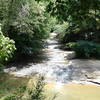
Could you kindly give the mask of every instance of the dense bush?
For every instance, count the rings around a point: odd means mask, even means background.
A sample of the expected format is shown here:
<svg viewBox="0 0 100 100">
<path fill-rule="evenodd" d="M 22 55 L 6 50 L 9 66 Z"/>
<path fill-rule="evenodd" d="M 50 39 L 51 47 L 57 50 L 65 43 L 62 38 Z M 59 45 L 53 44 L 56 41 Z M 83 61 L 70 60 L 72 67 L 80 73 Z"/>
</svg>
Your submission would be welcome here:
<svg viewBox="0 0 100 100">
<path fill-rule="evenodd" d="M 99 42 L 100 44 L 100 33 L 99 35 L 100 31 L 100 8 L 99 3 L 100 5 L 100 0 L 84 0 L 86 1 L 82 0 L 53 0 L 55 1 L 50 0 L 50 2 L 47 7 L 47 11 L 52 15 L 57 17 L 59 21 L 67 22 L 68 23 L 68 27 L 66 27 L 66 30 L 64 35 L 59 35 L 63 37 L 61 38 L 63 43 L 74 42 L 79 40 L 83 40 L 90 41 Z"/>
<path fill-rule="evenodd" d="M 31 55 L 36 51 L 40 51 L 43 47 L 44 39 L 46 39 L 49 35 L 49 30 L 50 32 L 48 21 L 48 15 L 49 14 L 45 13 L 45 6 L 42 4 L 37 3 L 35 0 L 28 0 L 30 1 L 24 0 L 7 0 L 9 1 L 5 3 L 8 3 L 6 7 L 5 5 L 3 8 L 7 8 L 6 13 L 7 16 L 5 17 L 3 17 L 3 22 L 2 20 L 3 26 L 3 32 L 8 36 L 15 41 L 15 43 L 17 50 L 18 53 L 26 55 Z M 5 10 L 1 12 L 5 13 Z"/>
<path fill-rule="evenodd" d="M 9 95 L 1 99 L 0 100 L 17 100 L 15 95 Z"/>
<path fill-rule="evenodd" d="M 67 24 L 68 23 L 61 23 L 63 24 L 57 23 L 59 24 L 56 24 L 54 28 L 54 32 L 58 33 L 62 33 L 66 30 Z"/>
<path fill-rule="evenodd" d="M 74 50 L 76 53 L 78 57 L 82 57 L 89 58 L 91 57 L 96 58 L 100 58 L 100 44 L 95 43 L 87 41 L 80 41 L 76 42 L 69 43 L 64 47 L 67 49 Z"/>
<path fill-rule="evenodd" d="M 9 60 L 12 56 L 15 50 L 16 50 L 15 46 L 15 42 L 9 38 L 4 36 L 1 31 L 1 28 L 0 30 L 0 64 L 4 63 L 4 62 Z"/>
<path fill-rule="evenodd" d="M 45 100 L 46 96 L 45 98 L 44 89 L 45 84 L 44 81 L 44 77 L 43 76 L 39 76 L 36 82 L 37 83 L 32 83 L 33 88 L 32 86 L 31 89 L 28 90 L 29 100 Z M 26 98 L 26 100 L 27 100 L 27 99 Z"/>
<path fill-rule="evenodd" d="M 54 32 L 55 30 L 55 26 L 56 26 L 58 22 L 56 18 L 55 17 L 51 17 L 49 14 L 49 20 L 48 18 L 49 24 L 50 32 Z"/>
<path fill-rule="evenodd" d="M 100 38 L 99 40 L 100 37 L 100 33 L 99 35 L 100 30 L 98 29 L 99 30 L 94 30 L 90 29 L 84 30 L 77 27 L 73 27 L 71 26 L 65 31 L 65 35 L 63 36 L 61 41 L 64 43 L 72 42 L 81 41 L 79 40 L 91 41 L 100 43 Z"/>
<path fill-rule="evenodd" d="M 71 42 L 67 43 L 64 47 L 64 49 L 69 50 L 73 50 L 73 46 L 74 48 L 76 44 L 76 42 Z"/>
</svg>

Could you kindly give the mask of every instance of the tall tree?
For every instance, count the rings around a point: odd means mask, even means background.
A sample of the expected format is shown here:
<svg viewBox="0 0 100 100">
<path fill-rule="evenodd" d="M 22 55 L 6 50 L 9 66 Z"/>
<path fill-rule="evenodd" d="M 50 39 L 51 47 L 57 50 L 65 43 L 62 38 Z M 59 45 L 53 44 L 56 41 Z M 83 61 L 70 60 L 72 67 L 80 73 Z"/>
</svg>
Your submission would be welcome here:
<svg viewBox="0 0 100 100">
<path fill-rule="evenodd" d="M 83 36 L 79 36 L 82 38 L 80 39 L 85 39 L 92 40 L 97 37 L 98 37 L 98 32 L 100 29 L 100 8 L 99 3 L 100 5 L 100 0 L 54 0 L 50 2 L 47 8 L 47 9 L 51 14 L 51 15 L 55 16 L 60 20 L 64 20 L 62 21 L 68 22 L 69 26 L 66 31 L 66 38 L 67 37 L 68 34 L 75 33 L 82 33 Z M 75 34 L 74 36 L 76 37 Z M 92 31 L 92 35 L 91 33 Z M 65 41 L 66 39 L 65 37 Z"/>
<path fill-rule="evenodd" d="M 48 36 L 48 30 L 47 26 L 48 22 L 46 17 L 45 10 L 43 5 L 41 5 L 34 0 L 8 0 L 7 12 L 7 16 L 4 18 L 4 22 L 5 22 L 3 25 L 3 32 L 11 38 L 15 40 L 17 49 L 18 52 L 22 54 L 33 54 L 34 50 L 35 51 L 41 50 L 42 46 L 43 40 L 44 39 Z"/>
</svg>

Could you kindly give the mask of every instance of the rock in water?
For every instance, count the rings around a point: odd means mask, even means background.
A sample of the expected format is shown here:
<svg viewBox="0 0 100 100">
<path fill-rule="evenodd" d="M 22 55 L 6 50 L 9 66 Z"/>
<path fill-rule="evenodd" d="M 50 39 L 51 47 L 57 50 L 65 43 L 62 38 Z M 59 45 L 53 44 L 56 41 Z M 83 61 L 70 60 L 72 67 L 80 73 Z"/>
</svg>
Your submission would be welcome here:
<svg viewBox="0 0 100 100">
<path fill-rule="evenodd" d="M 76 53 L 73 51 L 68 51 L 66 54 L 67 61 L 68 60 L 70 60 L 76 58 Z"/>
</svg>

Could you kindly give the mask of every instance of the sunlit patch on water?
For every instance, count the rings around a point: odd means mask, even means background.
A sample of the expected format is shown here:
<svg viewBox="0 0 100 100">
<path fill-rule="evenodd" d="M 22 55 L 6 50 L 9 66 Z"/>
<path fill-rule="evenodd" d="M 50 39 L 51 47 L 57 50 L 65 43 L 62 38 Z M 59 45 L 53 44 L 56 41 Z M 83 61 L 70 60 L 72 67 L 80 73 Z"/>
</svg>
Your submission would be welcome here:
<svg viewBox="0 0 100 100">
<path fill-rule="evenodd" d="M 59 46 L 58 41 L 53 39 L 53 38 L 56 34 L 53 33 L 51 36 L 51 37 L 52 38 L 48 39 L 47 43 L 48 41 L 48 47 L 46 48 L 46 52 L 48 56 L 48 61 L 38 64 L 33 64 L 35 63 L 29 64 L 31 66 L 26 67 L 28 66 L 25 66 L 21 69 L 17 71 L 16 72 L 16 76 L 32 75 L 33 73 L 33 75 L 37 73 L 45 75 L 47 77 L 51 78 L 57 82 L 61 82 L 63 83 L 69 81 L 71 78 L 71 74 L 73 70 L 74 69 L 70 66 L 69 65 L 67 61 L 66 61 L 64 57 L 65 53 L 66 52 L 60 49 L 59 50 Z"/>
<path fill-rule="evenodd" d="M 56 82 L 55 86 L 55 90 L 61 90 L 61 88 L 62 88 L 64 84 L 59 82 Z"/>
<path fill-rule="evenodd" d="M 53 98 L 51 97 L 57 94 L 57 95 L 55 100 L 100 100 L 100 86 L 93 85 L 89 84 L 77 84 L 73 83 L 67 84 L 51 83 L 48 83 L 46 86 L 46 92 L 48 96 L 48 98 Z M 49 99 L 51 100 L 53 99 Z"/>
<path fill-rule="evenodd" d="M 96 75 L 98 68 L 94 68 L 94 66 L 91 70 L 90 68 L 92 67 L 88 67 L 88 63 L 83 63 L 83 66 L 78 66 L 78 64 L 81 65 L 81 60 L 77 61 L 76 65 L 75 62 L 73 65 L 72 61 L 73 60 L 69 61 L 65 58 L 66 52 L 69 53 L 66 51 L 62 51 L 64 50 L 59 49 L 59 44 L 57 40 L 53 39 L 55 37 L 56 33 L 52 33 L 50 39 L 47 40 L 47 42 L 48 46 L 46 47 L 44 51 L 46 50 L 46 55 L 48 59 L 49 60 L 43 61 L 45 62 L 35 64 L 33 63 L 28 63 L 28 64 L 23 66 L 22 69 L 18 70 L 17 70 L 13 68 L 11 71 L 11 72 L 15 72 L 15 75 L 18 76 L 33 75 L 38 74 L 42 74 L 51 79 L 53 79 L 49 81 L 61 82 L 59 83 L 66 83 L 64 84 L 75 81 L 80 82 L 82 82 L 91 81 L 90 78 L 91 80 L 92 78 L 92 82 L 95 75 L 96 76 L 100 76 L 100 72 L 99 70 L 98 75 Z M 94 79 L 95 83 L 99 83 L 100 86 L 100 81 L 96 81 L 98 79 L 94 78 L 96 79 L 95 81 Z M 94 69 L 96 72 L 95 74 L 94 72 L 94 75 L 91 75 L 91 73 L 93 74 Z M 89 63 L 91 63 L 90 61 Z M 88 78 L 89 80 L 87 80 Z M 14 71 L 15 70 L 17 71 Z M 99 77 L 98 78 L 99 80 Z"/>
</svg>

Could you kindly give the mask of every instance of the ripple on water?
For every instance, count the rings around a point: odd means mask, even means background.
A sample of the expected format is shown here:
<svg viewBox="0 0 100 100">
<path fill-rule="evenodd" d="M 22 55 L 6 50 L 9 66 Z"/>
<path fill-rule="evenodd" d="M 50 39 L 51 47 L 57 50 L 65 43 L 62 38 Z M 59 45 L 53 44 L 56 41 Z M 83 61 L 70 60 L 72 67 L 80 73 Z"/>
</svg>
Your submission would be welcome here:
<svg viewBox="0 0 100 100">
<path fill-rule="evenodd" d="M 51 37 L 48 41 L 47 39 L 48 44 L 47 48 L 44 51 L 46 50 L 46 54 L 45 52 L 47 58 L 49 59 L 44 61 L 45 62 L 35 64 L 33 63 L 29 63 L 26 65 L 24 65 L 22 69 L 14 71 L 16 72 L 16 76 L 32 75 L 37 74 L 37 73 L 42 74 L 51 79 L 57 82 L 68 83 L 68 82 L 72 82 L 74 80 L 79 82 L 82 81 L 82 82 L 87 81 L 87 77 L 89 77 L 90 79 L 90 77 L 89 73 L 88 75 L 84 75 L 87 73 L 88 70 L 89 72 L 90 68 L 88 68 L 88 65 L 86 69 L 83 65 L 83 67 L 85 69 L 87 70 L 83 70 L 81 68 L 77 66 L 78 67 L 74 67 L 78 64 L 76 63 L 73 68 L 73 64 L 67 60 L 65 59 L 66 51 L 64 51 L 60 49 L 59 50 L 59 45 L 57 40 L 53 40 L 53 36 L 54 38 L 56 34 L 51 34 Z M 81 61 L 79 61 L 77 62 L 81 64 Z M 11 70 L 7 70 L 11 72 L 13 71 Z M 91 69 L 94 70 L 94 69 L 95 68 Z"/>
</svg>

